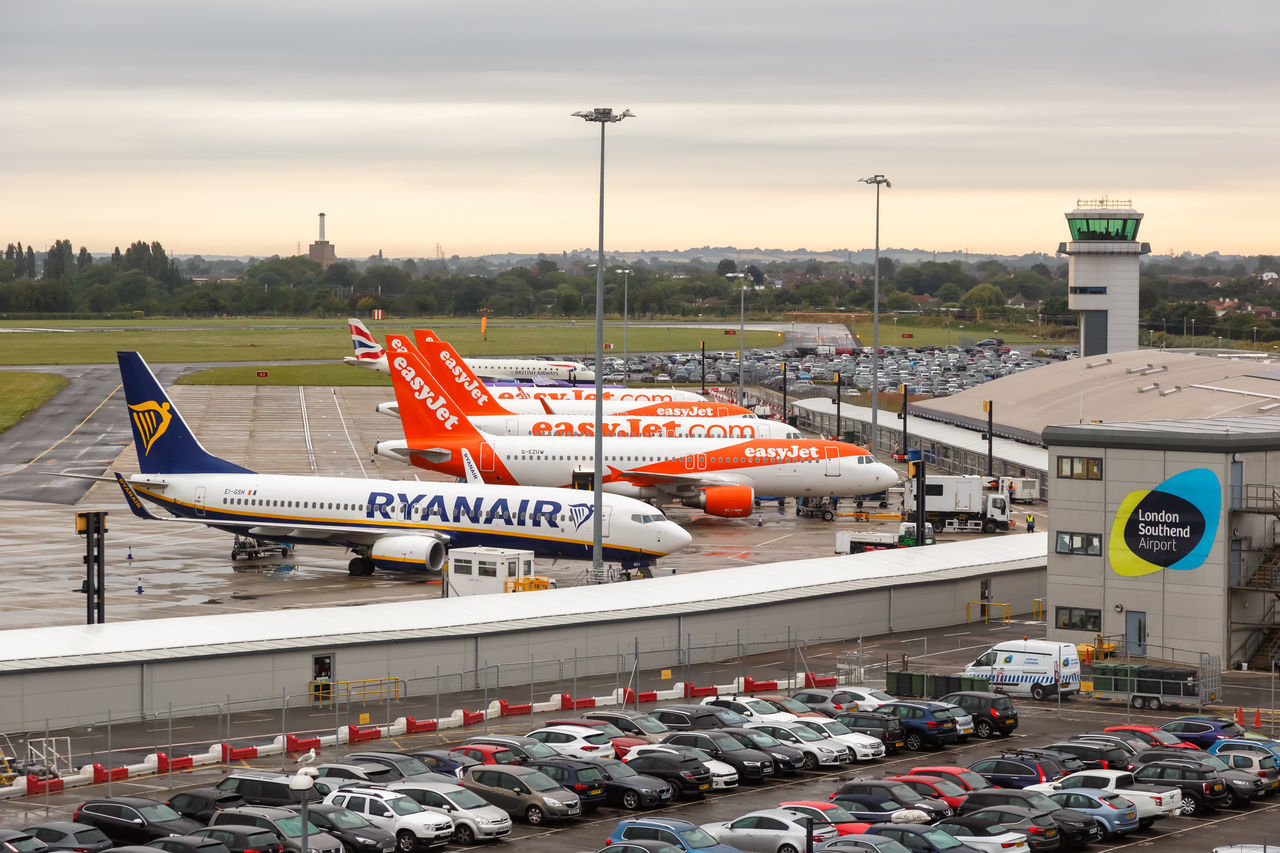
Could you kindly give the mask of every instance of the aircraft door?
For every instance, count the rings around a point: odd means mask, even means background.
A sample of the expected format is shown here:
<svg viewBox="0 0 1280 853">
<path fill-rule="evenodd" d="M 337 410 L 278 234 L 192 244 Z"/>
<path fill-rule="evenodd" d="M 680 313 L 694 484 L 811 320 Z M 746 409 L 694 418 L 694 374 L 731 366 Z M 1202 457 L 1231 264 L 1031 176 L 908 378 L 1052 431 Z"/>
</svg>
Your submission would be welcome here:
<svg viewBox="0 0 1280 853">
<path fill-rule="evenodd" d="M 825 467 L 825 476 L 830 477 L 838 477 L 840 474 L 840 458 L 838 448 L 828 446 L 824 446 L 824 453 L 826 462 Z"/>
<path fill-rule="evenodd" d="M 509 435 L 514 436 L 519 434 L 518 419 L 514 418 L 508 418 L 506 421 L 506 434 Z"/>
<path fill-rule="evenodd" d="M 196 488 L 194 503 L 197 517 L 205 517 L 205 506 L 206 488 L 202 486 Z"/>
<path fill-rule="evenodd" d="M 482 442 L 480 450 L 481 450 L 480 468 L 481 472 L 493 472 L 495 469 L 495 455 L 492 446 L 487 442 Z"/>
<path fill-rule="evenodd" d="M 696 470 L 701 471 L 705 471 L 707 467 L 707 457 L 705 453 L 698 453 L 696 456 Z"/>
</svg>

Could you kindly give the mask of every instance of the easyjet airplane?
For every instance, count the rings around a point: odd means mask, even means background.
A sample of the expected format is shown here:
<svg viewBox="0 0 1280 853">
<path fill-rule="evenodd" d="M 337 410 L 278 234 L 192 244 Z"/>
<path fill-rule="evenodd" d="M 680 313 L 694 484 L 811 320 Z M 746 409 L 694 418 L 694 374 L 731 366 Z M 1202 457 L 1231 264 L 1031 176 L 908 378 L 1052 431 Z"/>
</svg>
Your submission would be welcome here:
<svg viewBox="0 0 1280 853">
<path fill-rule="evenodd" d="M 640 442 L 627 438 L 602 437 L 605 491 L 646 499 L 676 500 L 721 517 L 744 517 L 752 511 L 756 494 L 775 496 L 856 496 L 883 490 L 899 482 L 896 473 L 861 447 L 841 442 L 814 440 L 650 437 Z M 387 337 L 390 363 L 407 443 L 378 444 L 375 452 L 422 467 L 460 476 L 465 473 L 465 458 L 474 458 L 486 483 L 567 486 L 594 472 L 594 437 L 524 436 L 492 436 L 479 432 L 462 414 L 460 406 L 436 383 L 418 351 L 405 336 L 393 335 Z"/>
<path fill-rule="evenodd" d="M 575 383 L 594 382 L 595 375 L 591 368 L 580 362 L 572 361 L 554 361 L 534 359 L 469 359 L 468 363 L 474 372 L 488 379 L 533 379 L 538 378 L 569 381 Z M 354 318 L 349 318 L 349 325 L 355 356 L 344 357 L 344 363 L 376 370 L 383 373 L 388 373 L 386 353 L 362 322 Z"/>
<path fill-rule="evenodd" d="M 510 410 L 493 397 L 493 387 L 485 386 L 449 343 L 424 336 L 417 341 L 417 348 L 433 377 L 457 405 L 461 413 L 479 430 L 492 435 L 594 436 L 594 415 L 519 414 Z M 746 438 L 802 438 L 800 430 L 780 421 L 740 417 L 724 418 L 715 416 L 715 407 L 703 403 L 704 414 L 696 417 L 655 416 L 634 414 L 605 416 L 602 421 L 603 435 L 616 437 L 691 436 Z"/>
<path fill-rule="evenodd" d="M 148 519 L 202 524 L 229 532 L 275 542 L 340 546 L 356 553 L 348 568 L 352 575 L 370 575 L 375 568 L 439 572 L 448 547 L 492 546 L 526 549 L 542 555 L 591 559 L 594 504 L 589 495 L 560 489 L 484 484 L 472 464 L 467 483 L 454 483 L 259 474 L 206 452 L 137 352 L 119 352 L 118 357 L 141 472 L 128 479 L 115 475 L 135 515 Z M 602 511 L 603 559 L 642 563 L 683 549 L 692 540 L 688 533 L 646 503 L 619 495 L 606 495 Z M 168 510 L 175 517 L 159 519 L 146 508 L 142 499 Z"/>
</svg>

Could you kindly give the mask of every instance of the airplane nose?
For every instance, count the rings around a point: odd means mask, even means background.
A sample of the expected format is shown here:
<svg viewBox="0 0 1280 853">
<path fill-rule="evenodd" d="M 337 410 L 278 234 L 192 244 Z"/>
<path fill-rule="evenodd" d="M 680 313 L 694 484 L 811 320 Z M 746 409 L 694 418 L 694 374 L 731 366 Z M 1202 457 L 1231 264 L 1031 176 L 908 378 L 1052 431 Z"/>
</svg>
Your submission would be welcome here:
<svg viewBox="0 0 1280 853">
<path fill-rule="evenodd" d="M 692 543 L 692 536 L 683 528 L 673 522 L 668 522 L 662 536 L 663 550 L 669 554 L 682 550 Z"/>
</svg>

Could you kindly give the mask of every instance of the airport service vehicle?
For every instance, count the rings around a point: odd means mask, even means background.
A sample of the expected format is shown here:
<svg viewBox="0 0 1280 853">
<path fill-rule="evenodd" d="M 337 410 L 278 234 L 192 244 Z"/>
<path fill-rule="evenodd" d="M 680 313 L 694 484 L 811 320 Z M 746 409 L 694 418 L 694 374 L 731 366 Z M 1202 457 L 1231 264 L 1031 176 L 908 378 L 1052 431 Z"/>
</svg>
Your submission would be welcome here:
<svg viewBox="0 0 1280 853">
<path fill-rule="evenodd" d="M 943 532 L 978 532 L 991 533 L 1008 530 L 1010 514 L 1007 494 L 984 491 L 983 479 L 976 475 L 936 475 L 927 477 L 924 487 L 926 520 L 933 523 L 935 528 Z M 916 479 L 907 479 L 904 483 L 903 504 L 908 521 L 914 521 L 917 503 L 918 487 Z"/>
<path fill-rule="evenodd" d="M 512 546 L 565 557 L 590 558 L 594 504 L 558 489 L 494 487 L 480 483 L 434 483 L 387 480 L 259 474 L 210 454 L 200 444 L 139 354 L 122 351 L 118 356 L 140 469 L 133 477 L 115 476 L 135 516 L 158 520 L 143 504 L 144 499 L 171 512 L 175 523 L 195 523 L 275 541 L 338 546 L 357 552 L 348 567 L 352 575 L 367 575 L 378 569 L 439 572 L 447 547 Z M 639 563 L 684 547 L 692 540 L 688 533 L 645 503 L 622 496 L 604 496 L 604 559 Z"/>
<path fill-rule="evenodd" d="M 1034 503 L 1040 498 L 1040 482 L 1035 478 L 1001 476 L 997 481 L 990 481 L 986 484 L 989 488 L 1009 496 L 1013 502 Z"/>
<path fill-rule="evenodd" d="M 1002 642 L 992 647 L 964 669 L 963 674 L 987 679 L 993 691 L 1014 695 L 1028 695 L 1036 699 L 1044 699 L 1060 692 L 1066 696 L 1080 691 L 1080 662 L 1075 648 L 1072 644 L 1026 639 Z"/>
<path fill-rule="evenodd" d="M 418 352 L 438 382 L 460 411 L 478 430 L 491 435 L 522 436 L 594 436 L 594 414 L 553 414 L 549 411 L 531 414 L 517 412 L 495 397 L 498 389 L 483 384 L 465 365 L 452 346 L 442 340 L 418 344 Z M 602 434 L 606 437 L 660 437 L 767 438 L 798 439 L 803 437 L 798 429 L 780 421 L 718 415 L 715 405 L 704 404 L 701 416 L 667 416 L 631 414 L 609 414 L 602 419 Z"/>
<path fill-rule="evenodd" d="M 1176 787 L 1157 784 L 1148 784 L 1137 781 L 1129 771 L 1097 769 L 1080 771 L 1069 775 L 1055 782 L 1029 786 L 1027 790 L 1039 791 L 1048 794 L 1058 791 L 1085 789 L 1110 792 L 1119 795 L 1134 804 L 1140 825 L 1145 829 L 1156 821 L 1177 813 L 1181 805 L 1181 791 Z"/>
<path fill-rule="evenodd" d="M 1215 702 L 1221 691 L 1221 674 L 1219 658 L 1202 653 L 1200 667 L 1181 665 L 1145 665 L 1137 667 L 1104 661 L 1096 661 L 1092 668 L 1093 698 L 1127 702 L 1133 707 L 1157 710 L 1163 707 L 1198 707 Z M 1200 726 L 1188 726 L 1188 733 L 1162 727 L 1194 745 L 1206 748 L 1213 741 L 1197 742 L 1195 735 Z"/>
<path fill-rule="evenodd" d="M 578 361 L 529 359 L 482 359 L 468 359 L 467 364 L 477 373 L 490 379 L 533 379 L 537 378 L 578 382 L 594 382 L 595 375 L 591 368 Z M 345 363 L 375 370 L 382 373 L 388 373 L 386 353 L 359 319 L 349 318 L 349 327 L 355 355 L 343 358 Z"/>
<path fill-rule="evenodd" d="M 916 524 L 912 522 L 900 522 L 897 532 L 885 531 L 865 531 L 847 530 L 837 531 L 836 537 L 835 554 L 855 554 L 870 551 L 909 547 L 914 547 L 918 544 L 916 532 Z M 925 545 L 931 545 L 936 543 L 933 523 L 925 523 Z"/>
<path fill-rule="evenodd" d="M 815 440 L 680 438 L 653 437 L 639 443 L 623 438 L 603 438 L 603 490 L 646 500 L 676 500 L 720 517 L 743 517 L 752 513 L 756 493 L 784 496 L 812 494 L 857 495 L 897 483 L 896 471 L 877 461 L 866 449 L 847 443 Z M 473 428 L 429 372 L 419 355 L 404 336 L 388 336 L 394 383 L 406 440 L 404 448 L 393 452 L 381 441 L 375 452 L 402 460 L 406 454 L 413 465 L 456 476 L 467 475 L 463 449 L 478 463 L 478 477 L 491 484 L 590 485 L 594 475 L 594 437 L 544 437 L 488 436 Z"/>
<path fill-rule="evenodd" d="M 395 782 L 388 786 L 389 790 L 406 795 L 427 810 L 448 816 L 453 822 L 454 828 L 453 840 L 464 846 L 483 840 L 494 840 L 510 834 L 513 822 L 506 812 L 491 804 L 474 792 L 454 784 L 431 782 Z"/>
</svg>

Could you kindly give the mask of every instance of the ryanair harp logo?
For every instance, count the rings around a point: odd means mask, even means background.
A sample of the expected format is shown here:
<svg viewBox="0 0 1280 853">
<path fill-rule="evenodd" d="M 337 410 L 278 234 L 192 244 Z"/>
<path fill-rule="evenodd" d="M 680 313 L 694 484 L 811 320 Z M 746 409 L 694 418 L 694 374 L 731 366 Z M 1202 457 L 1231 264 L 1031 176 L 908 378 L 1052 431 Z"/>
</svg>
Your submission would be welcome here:
<svg viewBox="0 0 1280 853">
<path fill-rule="evenodd" d="M 580 529 L 594 514 L 594 504 L 573 504 L 568 507 L 570 519 L 575 523 L 575 531 Z"/>
<path fill-rule="evenodd" d="M 172 418 L 169 401 L 161 404 L 152 401 L 129 406 L 133 423 L 144 444 L 144 455 L 147 455 L 154 444 L 166 431 Z"/>
</svg>

